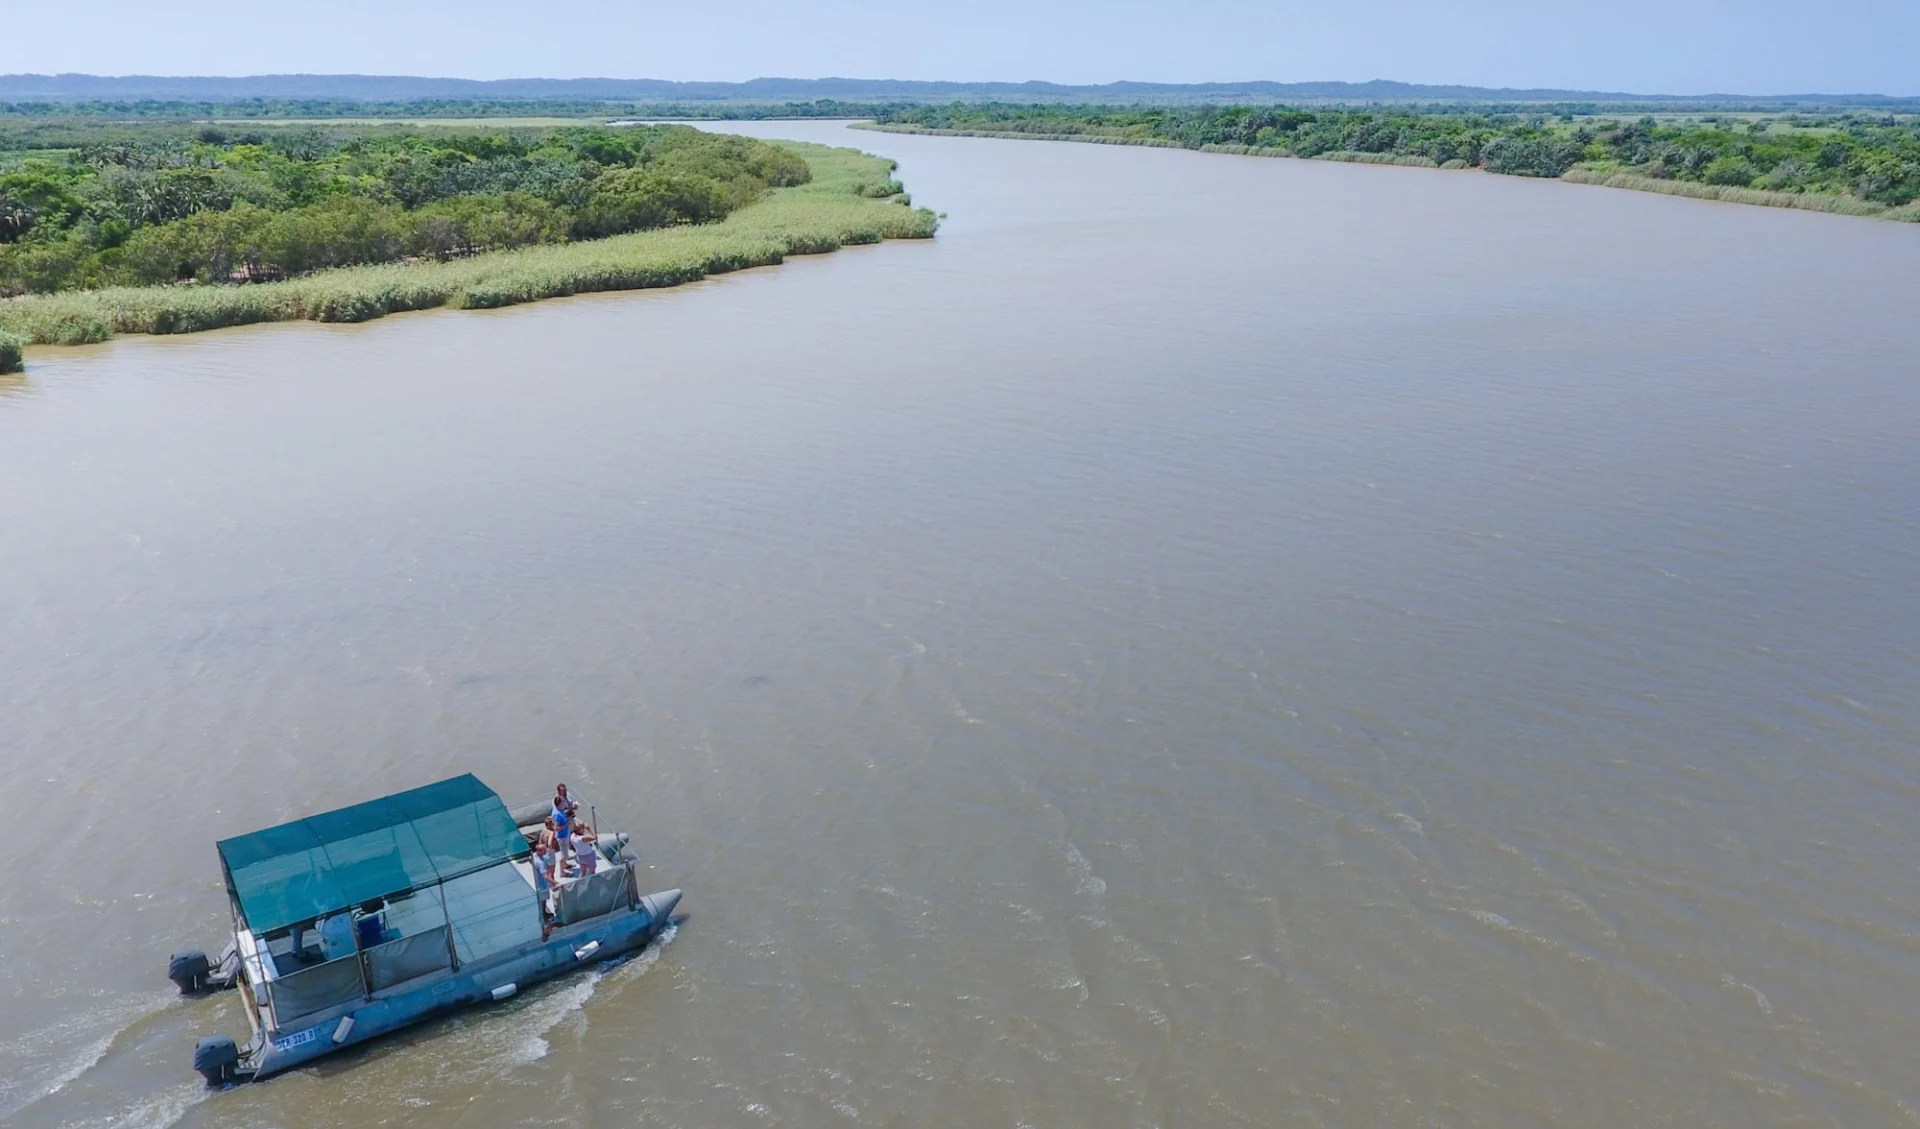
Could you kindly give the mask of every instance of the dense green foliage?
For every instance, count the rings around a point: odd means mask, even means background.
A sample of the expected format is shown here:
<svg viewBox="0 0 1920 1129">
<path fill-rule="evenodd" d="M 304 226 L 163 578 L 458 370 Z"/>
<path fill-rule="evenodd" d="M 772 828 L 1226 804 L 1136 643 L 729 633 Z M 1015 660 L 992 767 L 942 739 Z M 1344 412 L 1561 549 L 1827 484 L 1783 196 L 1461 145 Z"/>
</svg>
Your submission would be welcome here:
<svg viewBox="0 0 1920 1129">
<path fill-rule="evenodd" d="M 910 207 L 904 195 L 883 196 L 894 163 L 851 150 L 784 142 L 775 145 L 782 156 L 803 162 L 810 175 L 806 183 L 778 189 L 716 223 L 672 226 L 568 244 L 533 246 L 451 259 L 349 267 L 253 285 L 117 287 L 0 299 L 0 330 L 43 345 L 97 342 L 117 333 L 183 333 L 244 324 L 302 319 L 339 322 L 362 321 L 394 312 L 434 307 L 489 308 L 579 293 L 676 285 L 721 272 L 778 263 L 787 255 L 829 252 L 843 245 L 932 236 L 938 221 L 930 211 Z"/>
<path fill-rule="evenodd" d="M 23 125 L 91 123 L 124 127 L 126 123 L 293 122 L 334 119 L 400 122 L 439 119 L 577 119 L 584 125 L 616 120 L 688 120 L 861 119 L 934 105 L 1003 102 L 1018 109 L 1033 101 L 1032 93 L 988 100 L 965 84 L 955 84 L 960 93 L 915 97 L 894 94 L 806 99 L 757 96 L 643 100 L 566 97 L 510 98 L 427 97 L 407 99 L 261 97 L 184 100 L 141 98 L 102 100 L 28 100 L 0 102 L 0 136 Z M 1209 88 L 1207 94 L 1142 91 L 1129 106 L 1292 105 L 1378 109 L 1417 115 L 1561 115 L 1638 117 L 1647 114 L 1719 115 L 1765 113 L 1775 115 L 1920 114 L 1920 99 L 1873 96 L 1856 100 L 1832 97 L 1810 99 L 1712 98 L 1610 100 L 1591 97 L 1441 99 L 1383 98 L 1353 92 L 1293 99 L 1250 89 L 1235 96 Z M 1086 108 L 1086 97 L 1060 96 L 1045 104 L 1069 110 Z"/>
<path fill-rule="evenodd" d="M 414 258 L 448 259 L 488 251 L 719 220 L 776 188 L 805 182 L 808 165 L 789 150 L 748 138 L 704 133 L 682 126 L 491 131 L 337 127 L 237 130 L 216 126 L 117 127 L 79 133 L 83 144 L 54 150 L 35 131 L 9 138 L 18 146 L 0 166 L 0 295 L 194 280 L 203 283 L 261 281 L 339 266 Z"/>
<path fill-rule="evenodd" d="M 1574 169 L 1778 192 L 1842 195 L 1894 208 L 1920 198 L 1920 121 L 1877 112 L 1739 120 L 1717 115 L 1681 120 L 1624 120 L 1385 109 L 1310 109 L 1279 107 L 1068 107 L 1049 105 L 973 104 L 889 109 L 876 117 L 883 124 L 930 129 L 1159 142 L 1194 148 L 1226 147 L 1308 157 L 1344 154 L 1374 154 L 1516 175 L 1555 177 Z"/>
<path fill-rule="evenodd" d="M 22 352 L 27 342 L 24 336 L 0 329 L 0 374 L 4 374 L 19 371 L 22 366 Z"/>
</svg>

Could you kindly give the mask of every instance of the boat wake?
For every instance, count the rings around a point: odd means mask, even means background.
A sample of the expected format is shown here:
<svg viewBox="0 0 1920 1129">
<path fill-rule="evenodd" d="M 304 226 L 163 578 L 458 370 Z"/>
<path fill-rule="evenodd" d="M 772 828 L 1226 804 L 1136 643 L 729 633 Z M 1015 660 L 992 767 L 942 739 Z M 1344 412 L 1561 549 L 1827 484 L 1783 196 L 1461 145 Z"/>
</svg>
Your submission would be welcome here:
<svg viewBox="0 0 1920 1129">
<path fill-rule="evenodd" d="M 439 1084 L 463 1085 L 491 1080 L 503 1072 L 547 1058 L 555 1032 L 572 1023 L 585 1030 L 584 1008 L 604 982 L 620 983 L 646 974 L 678 933 L 678 925 L 670 925 L 642 952 L 601 963 L 583 974 L 525 994 L 518 1005 L 483 1009 L 449 1020 L 443 1034 L 451 1036 L 453 1054 L 437 1054 L 438 1069 L 429 1068 Z M 0 1045 L 0 1060 L 16 1062 L 29 1053 L 71 1041 L 60 1038 L 109 1030 L 83 1046 L 60 1054 L 39 1074 L 10 1071 L 0 1077 L 0 1124 L 10 1123 L 17 1114 L 55 1096 L 104 1062 L 147 1021 L 167 1011 L 175 996 L 159 993 L 118 1003 Z M 196 1078 L 166 1087 L 109 1112 L 64 1121 L 70 1129 L 169 1129 L 201 1101 L 215 1094 Z M 378 1084 L 383 1069 L 377 1060 L 355 1063 L 342 1076 L 350 1089 Z M 418 1069 L 423 1062 L 413 1057 L 408 1069 Z M 425 1054 L 425 1047 L 414 1046 L 409 1053 Z M 427 1104 L 422 1096 L 407 1104 Z M 294 1084 L 291 1077 L 276 1084 Z"/>
<path fill-rule="evenodd" d="M 132 1107 L 101 1118 L 75 1123 L 69 1129 L 168 1129 L 180 1121 L 191 1108 L 214 1093 L 200 1081 L 196 1080 L 169 1087 L 136 1103 Z"/>
<path fill-rule="evenodd" d="M 52 1050 L 56 1055 L 37 1072 L 30 1068 L 0 1078 L 0 1122 L 62 1091 L 100 1063 L 122 1037 L 178 1000 L 172 993 L 156 992 L 129 997 L 82 1013 L 0 1045 L 0 1060 L 16 1063 L 30 1062 L 34 1056 Z M 95 1036 L 72 1050 L 62 1049 L 73 1037 Z"/>
<path fill-rule="evenodd" d="M 528 992 L 525 1003 L 508 1017 L 493 1009 L 482 1011 L 465 1020 L 467 1043 L 460 1056 L 467 1067 L 461 1071 L 477 1079 L 491 1078 L 502 1071 L 534 1063 L 546 1057 L 552 1049 L 548 1038 L 564 1025 L 575 1022 L 584 1030 L 583 1010 L 605 980 L 617 983 L 646 974 L 678 933 L 678 925 L 669 925 L 654 942 L 638 953 L 602 963 L 583 976 L 559 982 L 546 991 Z"/>
</svg>

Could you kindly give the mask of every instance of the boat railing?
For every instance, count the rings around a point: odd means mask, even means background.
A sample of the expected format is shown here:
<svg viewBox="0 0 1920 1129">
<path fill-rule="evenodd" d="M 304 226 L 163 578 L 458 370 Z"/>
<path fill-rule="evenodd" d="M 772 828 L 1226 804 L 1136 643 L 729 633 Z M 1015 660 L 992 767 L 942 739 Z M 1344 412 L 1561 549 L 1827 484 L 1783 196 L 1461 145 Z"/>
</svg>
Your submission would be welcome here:
<svg viewBox="0 0 1920 1129">
<path fill-rule="evenodd" d="M 544 800 L 536 800 L 511 808 L 509 813 L 518 828 L 539 827 L 552 810 L 550 797 Z M 597 812 L 591 800 L 575 790 L 570 796 L 579 811 L 585 815 L 591 826 L 598 830 Z"/>
<path fill-rule="evenodd" d="M 572 878 L 561 886 L 554 900 L 555 924 L 563 926 L 636 906 L 638 899 L 636 880 L 632 866 L 621 864 L 604 867 L 592 874 Z"/>
<path fill-rule="evenodd" d="M 299 1026 L 306 1019 L 348 1005 L 361 1003 L 375 994 L 411 980 L 436 973 L 452 971 L 455 966 L 449 925 L 442 925 L 257 982 L 270 1009 L 274 1028 L 283 1031 Z"/>
<path fill-rule="evenodd" d="M 284 1031 L 297 1027 L 304 1019 L 344 1005 L 358 1002 L 366 998 L 366 983 L 360 953 L 352 953 L 275 977 L 265 985 L 275 1028 Z"/>
<path fill-rule="evenodd" d="M 366 965 L 366 980 L 368 988 L 375 993 L 412 979 L 438 972 L 450 971 L 454 968 L 450 926 L 443 925 L 423 932 L 390 940 L 367 949 L 360 954 Z"/>
</svg>

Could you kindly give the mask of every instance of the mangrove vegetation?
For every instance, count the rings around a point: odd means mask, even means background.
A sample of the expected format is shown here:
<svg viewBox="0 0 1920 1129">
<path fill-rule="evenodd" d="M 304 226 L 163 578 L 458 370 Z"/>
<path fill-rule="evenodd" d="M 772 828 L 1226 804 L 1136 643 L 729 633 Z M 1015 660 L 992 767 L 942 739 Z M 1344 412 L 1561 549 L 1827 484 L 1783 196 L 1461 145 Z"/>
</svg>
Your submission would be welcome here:
<svg viewBox="0 0 1920 1129">
<path fill-rule="evenodd" d="M 479 130 L 366 134 L 311 128 L 232 133 L 220 128 L 158 130 L 50 154 L 32 150 L 0 170 L 0 295 L 184 282 L 231 283 L 284 278 L 333 267 L 421 258 L 442 260 L 515 247 L 593 239 L 634 231 L 719 220 L 777 188 L 802 184 L 810 177 L 807 164 L 791 151 L 759 140 L 700 132 L 684 125 L 625 129 L 567 128 L 525 133 Z"/>
<path fill-rule="evenodd" d="M 174 333 L 280 320 L 362 321 L 392 312 L 442 306 L 486 308 L 586 292 L 666 286 L 847 245 L 932 236 L 938 219 L 900 193 L 891 162 L 850 149 L 709 135 L 671 126 L 663 129 L 549 131 L 528 137 L 497 133 L 408 137 L 378 144 L 320 134 L 198 138 L 153 149 L 162 159 L 127 163 L 95 151 L 27 162 L 0 173 L 0 188 L 14 217 L 11 238 L 0 250 L 19 296 L 0 300 L 0 340 L 69 344 L 102 340 L 116 333 Z"/>
</svg>

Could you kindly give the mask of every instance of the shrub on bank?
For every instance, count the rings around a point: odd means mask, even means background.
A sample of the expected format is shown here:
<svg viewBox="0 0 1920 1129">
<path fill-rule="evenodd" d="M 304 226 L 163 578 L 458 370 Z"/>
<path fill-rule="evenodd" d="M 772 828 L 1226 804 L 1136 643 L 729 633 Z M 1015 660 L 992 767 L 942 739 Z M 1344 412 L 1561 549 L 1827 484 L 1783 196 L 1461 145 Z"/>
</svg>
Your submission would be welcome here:
<svg viewBox="0 0 1920 1129">
<path fill-rule="evenodd" d="M 23 351 L 27 340 L 16 334 L 0 330 L 0 374 L 20 371 L 23 365 Z"/>
</svg>

